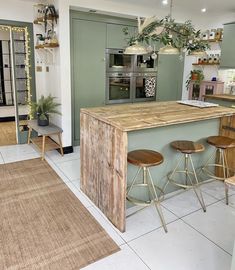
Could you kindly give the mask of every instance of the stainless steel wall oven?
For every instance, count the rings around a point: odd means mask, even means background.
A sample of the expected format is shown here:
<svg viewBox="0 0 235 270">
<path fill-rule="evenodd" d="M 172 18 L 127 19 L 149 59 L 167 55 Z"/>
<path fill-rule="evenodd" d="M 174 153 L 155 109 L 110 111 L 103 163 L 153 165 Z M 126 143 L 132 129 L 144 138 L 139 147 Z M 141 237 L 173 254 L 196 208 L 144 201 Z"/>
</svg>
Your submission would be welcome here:
<svg viewBox="0 0 235 270">
<path fill-rule="evenodd" d="M 106 49 L 106 104 L 132 102 L 156 100 L 156 90 L 157 74 L 156 61 L 153 60 L 150 55 L 125 55 L 123 49 Z"/>
</svg>

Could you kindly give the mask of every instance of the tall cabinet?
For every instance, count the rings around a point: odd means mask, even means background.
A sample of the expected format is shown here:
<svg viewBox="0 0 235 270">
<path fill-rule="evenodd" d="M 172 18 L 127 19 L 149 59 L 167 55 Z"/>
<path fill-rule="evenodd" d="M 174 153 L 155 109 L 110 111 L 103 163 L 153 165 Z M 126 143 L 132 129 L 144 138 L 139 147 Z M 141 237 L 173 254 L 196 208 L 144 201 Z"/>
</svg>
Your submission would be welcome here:
<svg viewBox="0 0 235 270">
<path fill-rule="evenodd" d="M 235 68 L 235 22 L 231 22 L 233 23 L 228 23 L 224 25 L 224 33 L 223 40 L 221 46 L 221 58 L 220 67 L 223 68 Z"/>
<path fill-rule="evenodd" d="M 131 36 L 137 29 L 137 21 L 123 18 L 87 13 L 75 11 L 71 11 L 70 16 L 71 36 L 71 60 L 72 82 L 72 110 L 73 132 L 73 145 L 79 145 L 80 141 L 80 109 L 84 107 L 92 107 L 105 105 L 105 70 L 106 66 L 105 59 L 105 48 L 122 49 L 128 45 L 123 32 L 123 27 L 128 27 Z M 158 62 L 156 99 L 161 101 L 166 100 L 174 100 L 181 99 L 181 95 L 183 72 L 183 61 L 179 61 L 179 55 L 175 56 L 171 55 L 161 55 Z"/>
</svg>

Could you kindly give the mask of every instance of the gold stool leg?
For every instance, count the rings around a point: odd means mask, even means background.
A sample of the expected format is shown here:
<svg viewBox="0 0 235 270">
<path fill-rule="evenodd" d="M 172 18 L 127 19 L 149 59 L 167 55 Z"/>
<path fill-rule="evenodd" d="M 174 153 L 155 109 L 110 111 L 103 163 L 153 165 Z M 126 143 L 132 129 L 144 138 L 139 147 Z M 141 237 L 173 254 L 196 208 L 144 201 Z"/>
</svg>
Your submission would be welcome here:
<svg viewBox="0 0 235 270">
<path fill-rule="evenodd" d="M 225 179 L 229 177 L 230 173 L 229 174 L 229 169 L 226 156 L 225 149 L 217 148 L 215 150 L 208 159 L 204 166 L 203 166 L 201 170 L 203 172 L 214 180 L 220 180 L 224 181 Z M 222 170 L 223 177 L 216 176 L 216 171 L 214 173 L 209 170 L 209 167 L 212 167 L 216 169 L 217 168 L 221 168 Z M 210 163 L 210 162 L 213 157 L 215 159 L 215 163 Z M 216 153 L 218 153 L 218 156 L 216 156 Z M 209 181 L 207 181 L 202 182 L 205 183 Z M 211 179 L 208 180 L 211 181 Z"/>
<path fill-rule="evenodd" d="M 228 194 L 228 187 L 227 183 L 224 183 L 225 187 L 225 191 L 226 205 L 230 204 L 229 203 Z"/>
<path fill-rule="evenodd" d="M 168 178 L 166 183 L 165 184 L 163 188 L 163 192 L 165 193 L 166 188 L 171 181 L 169 180 L 173 179 L 173 177 L 178 168 L 181 164 L 183 162 L 184 156 L 182 155 L 173 171 L 172 171 L 170 175 L 169 174 L 167 178 Z"/>
<path fill-rule="evenodd" d="M 205 204 L 201 190 L 199 186 L 199 184 L 197 176 L 194 165 L 192 159 L 191 155 L 189 155 L 189 158 L 191 166 L 193 170 L 194 177 L 196 182 L 196 186 L 195 183 L 194 185 L 190 177 L 189 176 L 191 183 L 191 184 L 195 193 L 202 208 L 204 212 L 206 212 L 206 208 Z"/>
<path fill-rule="evenodd" d="M 149 192 L 151 192 L 151 189 L 152 187 L 153 195 L 154 201 L 153 199 L 154 204 L 159 216 L 163 227 L 165 232 L 167 233 L 168 231 L 166 225 L 166 224 L 163 214 L 160 203 L 159 197 L 158 197 L 156 189 L 151 175 L 149 169 L 147 169 L 147 170 L 149 177 L 150 181 L 150 185 L 148 185 L 149 189 Z M 149 187 L 151 186 L 151 188 Z"/>
</svg>

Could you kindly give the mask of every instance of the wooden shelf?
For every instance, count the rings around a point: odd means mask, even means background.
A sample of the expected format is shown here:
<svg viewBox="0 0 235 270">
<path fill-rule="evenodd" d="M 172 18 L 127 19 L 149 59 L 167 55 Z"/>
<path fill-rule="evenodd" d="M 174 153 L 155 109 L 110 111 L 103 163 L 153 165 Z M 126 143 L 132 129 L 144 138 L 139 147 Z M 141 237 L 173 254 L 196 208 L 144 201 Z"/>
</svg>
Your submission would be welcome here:
<svg viewBox="0 0 235 270">
<path fill-rule="evenodd" d="M 33 23 L 36 24 L 41 24 L 45 23 L 45 17 L 38 17 L 40 18 L 35 19 Z M 48 15 L 47 17 L 47 21 L 53 21 L 59 17 L 60 16 L 56 16 Z"/>
<path fill-rule="evenodd" d="M 208 40 L 203 40 L 201 41 L 210 42 L 221 42 L 223 40 L 221 39 L 217 40 L 219 39 L 206 39 Z"/>
<path fill-rule="evenodd" d="M 192 65 L 200 66 L 203 65 L 207 66 L 211 66 L 215 65 L 216 66 L 221 64 L 219 63 L 193 63 Z"/>
<path fill-rule="evenodd" d="M 50 43 L 48 44 L 41 45 L 37 45 L 36 44 L 35 49 L 44 49 L 51 48 L 55 48 L 59 47 L 59 44 L 57 43 Z"/>
</svg>

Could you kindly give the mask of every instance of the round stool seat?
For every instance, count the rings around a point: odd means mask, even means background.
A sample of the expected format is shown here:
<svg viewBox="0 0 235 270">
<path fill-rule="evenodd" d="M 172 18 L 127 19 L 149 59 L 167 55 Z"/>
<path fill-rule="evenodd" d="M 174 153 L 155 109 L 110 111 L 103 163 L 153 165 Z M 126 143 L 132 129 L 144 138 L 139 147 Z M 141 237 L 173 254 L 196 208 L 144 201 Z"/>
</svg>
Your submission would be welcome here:
<svg viewBox="0 0 235 270">
<path fill-rule="evenodd" d="M 203 150 L 205 149 L 204 146 L 202 144 L 191 141 L 183 140 L 181 141 L 175 141 L 171 142 L 171 146 L 175 149 L 183 153 L 188 154 L 199 152 L 205 151 Z"/>
<path fill-rule="evenodd" d="M 207 138 L 207 142 L 211 145 L 215 146 L 217 148 L 225 149 L 230 148 L 234 148 L 235 146 L 235 139 L 229 138 L 230 137 L 220 136 L 211 136 Z"/>
<path fill-rule="evenodd" d="M 127 158 L 128 162 L 134 165 L 142 167 L 149 167 L 158 165 L 162 163 L 164 159 L 162 155 L 156 151 L 144 149 L 138 149 L 140 150 L 136 150 L 129 152 Z"/>
</svg>

